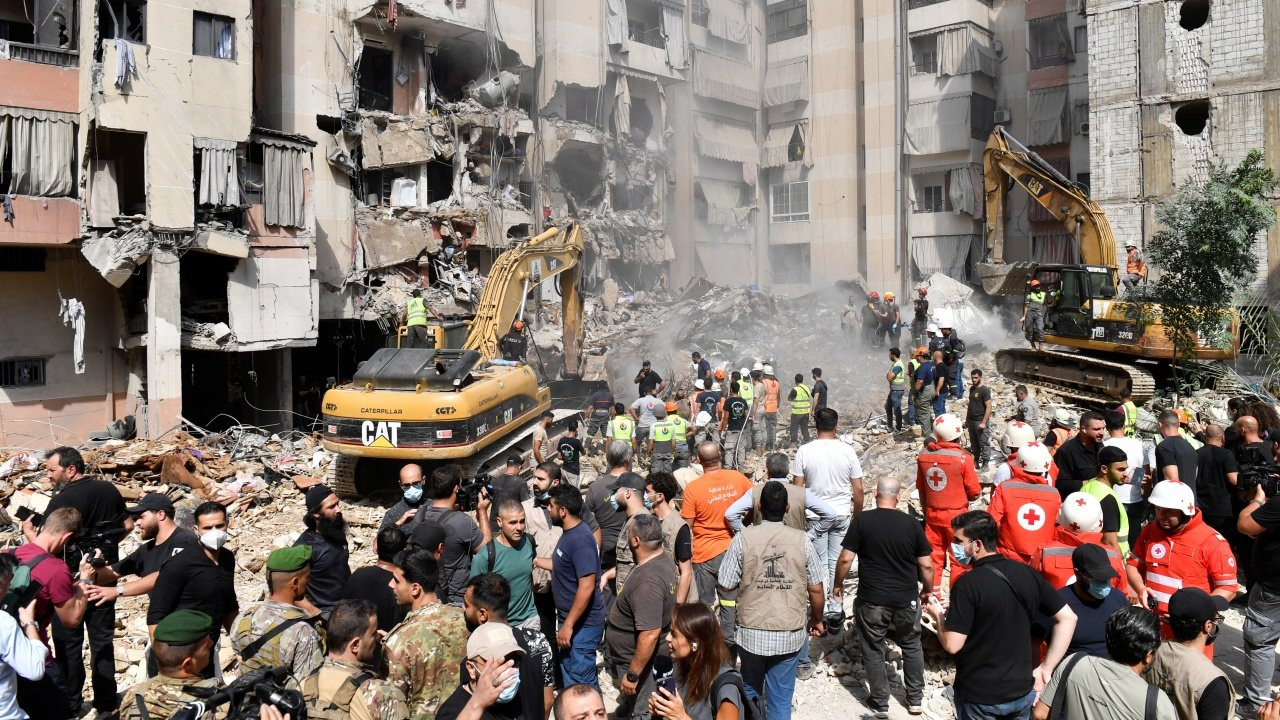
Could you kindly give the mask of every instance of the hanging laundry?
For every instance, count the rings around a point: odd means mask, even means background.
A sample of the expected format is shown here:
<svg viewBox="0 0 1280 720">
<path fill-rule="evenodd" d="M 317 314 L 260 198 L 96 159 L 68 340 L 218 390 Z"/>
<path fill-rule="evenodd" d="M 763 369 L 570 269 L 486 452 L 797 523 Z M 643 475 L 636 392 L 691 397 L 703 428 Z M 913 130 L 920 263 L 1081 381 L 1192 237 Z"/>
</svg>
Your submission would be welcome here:
<svg viewBox="0 0 1280 720">
<path fill-rule="evenodd" d="M 397 27 L 398 15 L 397 0 L 388 0 L 388 6 L 387 17 L 390 24 L 393 29 Z"/>
<path fill-rule="evenodd" d="M 126 38 L 116 38 L 114 42 L 117 55 L 115 86 L 123 88 L 132 75 L 136 75 L 136 65 L 132 45 Z"/>
<path fill-rule="evenodd" d="M 13 207 L 13 202 L 12 195 L 6 194 L 0 197 L 0 202 L 3 206 L 4 221 L 7 222 L 12 223 L 15 217 L 15 213 Z"/>
<path fill-rule="evenodd" d="M 68 298 L 60 300 L 60 316 L 65 326 L 74 326 L 74 344 L 73 355 L 75 374 L 83 374 L 86 368 L 84 356 L 85 310 L 83 303 L 75 298 Z"/>
</svg>

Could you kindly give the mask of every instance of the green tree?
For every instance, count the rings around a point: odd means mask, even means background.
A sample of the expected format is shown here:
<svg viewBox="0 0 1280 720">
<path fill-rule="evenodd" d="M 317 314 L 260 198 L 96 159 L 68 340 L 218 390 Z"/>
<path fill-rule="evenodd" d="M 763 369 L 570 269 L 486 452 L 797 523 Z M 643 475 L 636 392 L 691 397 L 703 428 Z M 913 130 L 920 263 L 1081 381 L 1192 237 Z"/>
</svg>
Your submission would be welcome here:
<svg viewBox="0 0 1280 720">
<path fill-rule="evenodd" d="M 1157 209 L 1156 218 L 1164 228 L 1147 241 L 1147 260 L 1159 273 L 1132 298 L 1139 302 L 1142 323 L 1161 321 L 1179 360 L 1190 359 L 1198 344 L 1225 348 L 1232 340 L 1229 330 L 1232 307 L 1238 303 L 1259 272 L 1254 240 L 1278 221 L 1271 197 L 1279 184 L 1273 171 L 1263 165 L 1262 152 L 1254 149 L 1236 168 L 1216 167 L 1205 184 L 1186 183 L 1177 187 L 1174 194 Z"/>
</svg>

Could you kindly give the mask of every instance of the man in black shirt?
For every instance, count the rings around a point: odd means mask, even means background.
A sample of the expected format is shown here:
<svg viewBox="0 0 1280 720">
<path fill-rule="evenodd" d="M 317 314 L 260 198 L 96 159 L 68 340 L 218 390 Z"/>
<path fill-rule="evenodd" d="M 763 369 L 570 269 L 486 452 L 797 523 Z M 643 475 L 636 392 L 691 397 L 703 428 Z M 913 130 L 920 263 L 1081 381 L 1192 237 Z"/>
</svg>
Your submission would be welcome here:
<svg viewBox="0 0 1280 720">
<path fill-rule="evenodd" d="M 1195 487 L 1198 506 L 1203 514 L 1204 521 L 1222 535 L 1230 540 L 1236 535 L 1232 498 L 1236 486 L 1238 467 L 1234 453 L 1224 447 L 1224 431 L 1219 425 L 1210 424 L 1205 431 L 1205 445 L 1195 451 L 1198 457 L 1197 479 Z"/>
<path fill-rule="evenodd" d="M 132 554 L 122 560 L 98 569 L 88 568 L 87 562 L 81 563 L 81 577 L 94 577 L 94 585 L 86 587 L 85 592 L 91 604 L 107 603 L 124 596 L 134 596 L 151 593 L 156 585 L 160 569 L 187 551 L 199 552 L 200 542 L 192 531 L 177 526 L 173 519 L 175 506 L 167 496 L 157 493 L 146 493 L 137 504 L 126 508 L 127 514 L 135 518 L 134 523 L 144 541 Z M 138 579 L 121 583 L 118 579 L 134 574 Z"/>
<path fill-rule="evenodd" d="M 864 669 L 870 686 L 870 707 L 876 713 L 887 712 L 890 692 L 885 666 L 885 638 L 893 625 L 895 641 L 902 650 L 904 682 L 909 710 L 913 714 L 921 713 L 924 685 L 921 637 L 921 601 L 933 587 L 934 569 L 930 555 L 931 549 L 920 522 L 897 509 L 901 483 L 889 476 L 878 481 L 876 491 L 876 509 L 856 514 L 843 540 L 832 591 L 833 599 L 842 603 L 844 581 L 856 556 L 859 562 L 859 581 L 855 609 Z"/>
<path fill-rule="evenodd" d="M 1083 483 L 1097 476 L 1099 469 L 1098 453 L 1106 434 L 1105 419 L 1102 414 L 1094 411 L 1088 411 L 1081 415 L 1079 423 L 1079 432 L 1060 446 L 1054 455 L 1054 462 L 1059 471 L 1056 486 L 1063 500 L 1073 492 L 1079 491 Z"/>
<path fill-rule="evenodd" d="M 812 403 L 811 416 L 819 409 L 827 407 L 828 397 L 828 386 L 822 378 L 822 369 L 814 367 L 811 372 L 814 383 L 812 390 Z"/>
<path fill-rule="evenodd" d="M 380 531 L 390 526 L 403 527 L 414 520 L 418 510 L 425 502 L 425 482 L 421 466 L 416 463 L 406 463 L 399 472 L 399 484 L 402 495 L 401 499 L 387 510 L 379 527 Z"/>
<path fill-rule="evenodd" d="M 1254 496 L 1240 513 L 1237 523 L 1238 531 L 1254 540 L 1251 569 L 1249 576 L 1248 609 L 1244 616 L 1242 632 L 1246 657 L 1245 678 L 1241 702 L 1242 717 L 1245 711 L 1254 711 L 1272 700 L 1271 682 L 1276 666 L 1275 647 L 1280 638 L 1280 496 L 1268 497 L 1259 486 Z"/>
<path fill-rule="evenodd" d="M 638 389 L 639 397 L 643 398 L 648 395 L 652 389 L 656 388 L 659 394 L 667 386 L 659 374 L 651 369 L 651 364 L 649 360 L 642 361 L 642 367 L 633 382 L 638 385 Z"/>
<path fill-rule="evenodd" d="M 730 396 L 724 399 L 720 419 L 721 435 L 725 458 L 724 467 L 728 469 L 739 469 L 745 461 L 747 440 L 744 436 L 744 430 L 749 417 L 749 407 L 747 402 L 740 397 L 740 382 L 731 382 L 729 386 Z"/>
<path fill-rule="evenodd" d="M 955 561 L 971 568 L 954 583 L 946 613 L 936 598 L 931 597 L 926 609 L 935 620 L 943 649 L 956 656 L 955 704 L 958 717 L 993 717 L 1026 716 L 1038 692 L 1044 688 L 1064 654 L 1074 632 L 1076 617 L 1046 580 L 1027 565 L 997 554 L 998 531 L 995 521 L 986 511 L 970 511 L 953 518 L 954 541 L 950 550 Z M 1047 651 L 1041 664 L 1033 668 L 1030 637 L 1032 616 L 1037 609 L 1055 621 Z"/>
<path fill-rule="evenodd" d="M 986 434 L 992 406 L 992 394 L 990 388 L 982 384 L 982 370 L 974 369 L 971 373 L 971 381 L 968 404 L 966 410 L 966 423 L 970 439 L 971 449 L 977 469 L 982 470 L 988 466 L 988 449 L 986 439 Z"/>
<path fill-rule="evenodd" d="M 377 558 L 375 565 L 356 569 L 341 589 L 341 600 L 355 599 L 371 601 L 376 609 L 378 630 L 388 632 L 404 618 L 408 607 L 399 605 L 390 586 L 396 567 L 393 559 L 406 548 L 408 537 L 400 528 L 392 526 L 381 529 L 375 538 L 375 550 Z M 380 645 L 376 650 L 372 667 L 382 670 L 382 651 Z M 436 543 L 437 548 L 429 548 L 432 552 L 440 546 Z"/>
<path fill-rule="evenodd" d="M 578 423 L 571 423 L 566 429 L 565 434 L 557 441 L 556 450 L 562 463 L 562 473 L 567 476 L 566 481 L 577 488 L 581 472 L 580 461 L 584 451 L 583 444 L 577 437 L 578 431 Z"/>
<path fill-rule="evenodd" d="M 1152 484 L 1168 480 L 1179 481 L 1196 490 L 1198 467 L 1198 457 L 1195 450 L 1187 440 L 1181 436 L 1179 431 L 1180 421 L 1179 415 L 1174 411 L 1166 410 L 1158 418 L 1159 431 L 1163 438 L 1157 445 L 1155 451 L 1156 469 Z"/>
<path fill-rule="evenodd" d="M 295 542 L 295 546 L 307 545 L 312 547 L 311 570 L 306 596 L 307 601 L 326 617 L 330 609 L 340 598 L 341 589 L 350 576 L 349 551 L 346 535 L 346 526 L 336 494 L 325 485 L 317 485 L 308 489 L 305 496 L 306 512 L 303 519 L 306 529 Z"/>
<path fill-rule="evenodd" d="M 524 361 L 527 353 L 528 343 L 528 337 L 524 332 L 524 322 L 517 320 L 513 324 L 509 333 L 505 334 L 500 340 L 500 346 L 504 360 L 515 361 Z"/>
<path fill-rule="evenodd" d="M 110 481 L 85 475 L 86 465 L 78 449 L 62 446 L 49 451 L 45 461 L 46 472 L 57 491 L 44 512 L 45 516 L 62 507 L 72 507 L 80 512 L 84 538 L 98 538 L 92 544 L 102 549 L 106 562 L 118 561 L 118 545 L 125 532 L 125 501 Z M 115 602 L 100 604 L 89 603 L 81 624 L 68 628 L 59 623 L 51 624 L 56 661 L 65 679 L 71 706 L 77 713 L 82 705 L 85 680 L 83 647 L 86 630 L 89 638 L 91 678 L 93 690 L 93 708 L 104 716 L 117 711 L 114 652 L 113 647 L 115 616 Z M 82 553 L 76 545 L 69 545 L 64 552 L 64 559 L 71 569 L 79 565 Z M 36 533 L 29 518 L 22 526 L 28 542 L 34 541 Z"/>
</svg>

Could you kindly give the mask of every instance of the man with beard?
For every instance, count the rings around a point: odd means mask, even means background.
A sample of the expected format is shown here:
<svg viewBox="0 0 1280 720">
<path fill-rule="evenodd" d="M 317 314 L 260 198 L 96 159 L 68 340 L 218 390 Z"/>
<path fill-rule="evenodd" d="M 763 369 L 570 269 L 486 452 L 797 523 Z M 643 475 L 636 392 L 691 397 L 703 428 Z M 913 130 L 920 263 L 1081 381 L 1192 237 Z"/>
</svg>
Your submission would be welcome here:
<svg viewBox="0 0 1280 720">
<path fill-rule="evenodd" d="M 199 541 L 192 531 L 176 526 L 174 505 L 168 497 L 159 493 L 147 493 L 137 504 L 126 508 L 127 514 L 134 518 L 134 523 L 143 542 L 133 553 L 119 562 L 97 569 L 89 568 L 92 574 L 82 569 L 82 578 L 90 578 L 93 584 L 85 586 L 85 594 L 91 604 L 104 604 L 125 596 L 149 595 L 155 587 L 161 568 L 186 551 L 199 552 Z M 120 578 L 134 574 L 138 579 L 120 583 Z"/>
<path fill-rule="evenodd" d="M 551 559 L 536 559 L 537 566 L 551 571 L 551 581 L 558 622 L 556 641 L 560 651 L 560 665 L 565 685 L 584 684 L 599 687 L 595 659 L 604 631 L 604 607 L 599 589 L 601 572 L 600 555 L 596 539 L 582 519 L 583 497 L 576 488 L 564 484 L 551 487 L 548 509 L 554 524 L 564 530 Z"/>
<path fill-rule="evenodd" d="M 312 547 L 311 574 L 307 589 L 307 600 L 312 604 L 327 618 L 328 612 L 341 597 L 341 590 L 350 575 L 349 558 L 345 520 L 341 512 L 338 497 L 326 485 L 315 485 L 306 492 L 306 514 L 303 521 L 307 528 L 295 542 L 295 546 L 308 546 Z"/>
<path fill-rule="evenodd" d="M 329 717 L 336 713 L 357 720 L 390 720 L 410 716 L 403 694 L 387 682 L 376 677 L 371 669 L 380 646 L 376 605 L 366 599 L 343 599 L 333 607 L 327 629 L 328 655 L 319 669 L 302 682 L 301 690 L 308 705 L 308 715 L 312 717 Z"/>
<path fill-rule="evenodd" d="M 421 466 L 415 463 L 408 463 L 401 468 L 399 475 L 399 483 L 402 493 L 402 498 L 387 510 L 379 527 L 380 531 L 389 527 L 402 527 L 415 519 L 419 508 L 424 501 L 425 493 L 425 482 Z"/>
<path fill-rule="evenodd" d="M 484 637 L 486 627 L 491 634 L 495 625 L 505 626 L 520 651 L 520 658 L 511 658 L 517 680 L 516 687 L 506 691 L 497 707 L 492 708 L 496 716 L 502 718 L 524 718 L 528 720 L 542 720 L 554 701 L 554 674 L 546 678 L 540 656 L 545 652 L 549 658 L 551 648 L 539 646 L 546 641 L 539 635 L 536 640 L 512 627 L 506 609 L 512 605 L 511 588 L 504 577 L 496 573 L 483 573 L 470 578 L 464 593 L 464 611 L 468 630 L 472 632 L 467 649 L 467 658 L 474 663 L 476 656 L 473 645 L 478 637 Z M 458 713 L 471 698 L 471 690 L 456 691 L 437 713 L 437 720 L 459 717 Z M 464 663 L 461 688 L 466 688 L 476 677 L 469 668 Z"/>
</svg>

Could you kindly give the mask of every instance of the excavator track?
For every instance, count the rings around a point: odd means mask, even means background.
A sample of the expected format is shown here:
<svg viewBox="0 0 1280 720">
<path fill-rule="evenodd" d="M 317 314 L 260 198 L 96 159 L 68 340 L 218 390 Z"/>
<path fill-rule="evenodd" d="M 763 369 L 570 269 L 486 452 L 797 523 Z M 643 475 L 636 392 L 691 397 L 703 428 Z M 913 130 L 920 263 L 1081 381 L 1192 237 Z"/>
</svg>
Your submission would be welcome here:
<svg viewBox="0 0 1280 720">
<path fill-rule="evenodd" d="M 1057 392 L 1067 398 L 1087 403 L 1120 403 L 1127 390 L 1136 404 L 1141 405 L 1155 394 L 1156 380 L 1148 371 L 1129 364 L 1109 361 L 1074 353 L 1019 348 L 1001 350 L 996 353 L 996 368 L 1004 377 L 1015 382 L 1041 387 Z"/>
</svg>

